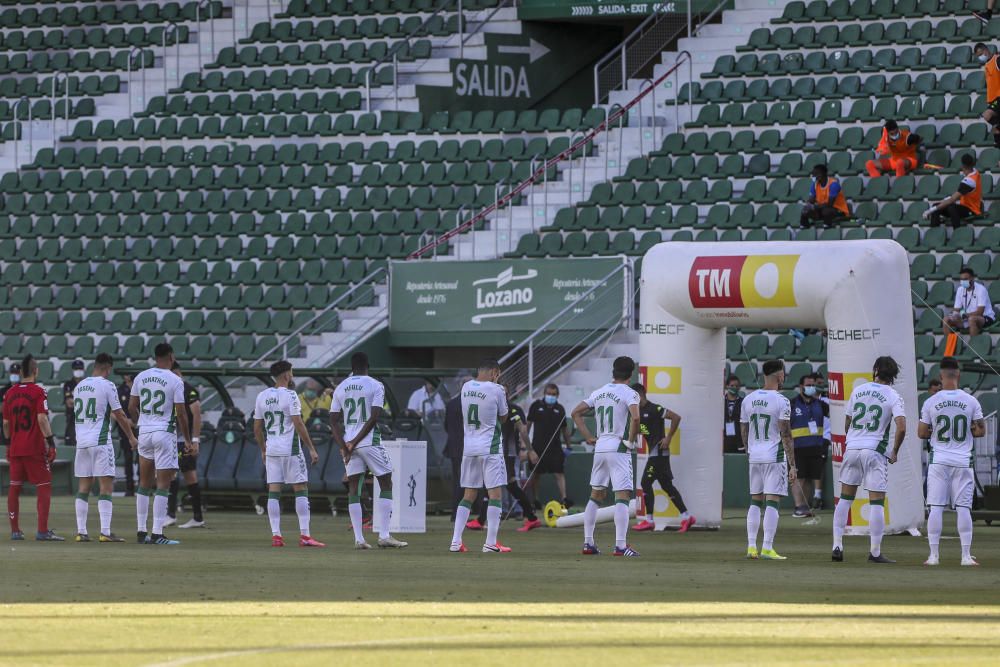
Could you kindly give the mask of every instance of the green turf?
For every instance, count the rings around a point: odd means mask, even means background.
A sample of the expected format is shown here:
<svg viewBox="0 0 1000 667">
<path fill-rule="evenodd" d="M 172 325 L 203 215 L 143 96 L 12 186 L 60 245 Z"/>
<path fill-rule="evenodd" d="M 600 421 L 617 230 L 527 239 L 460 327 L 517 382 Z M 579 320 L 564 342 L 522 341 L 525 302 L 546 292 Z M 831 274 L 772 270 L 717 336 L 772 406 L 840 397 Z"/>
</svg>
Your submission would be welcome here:
<svg viewBox="0 0 1000 667">
<path fill-rule="evenodd" d="M 483 533 L 466 533 L 469 554 L 449 554 L 450 526 L 444 518 L 431 518 L 427 535 L 402 536 L 412 543 L 405 551 L 354 552 L 346 517 L 315 516 L 312 533 L 330 546 L 326 549 L 270 548 L 267 519 L 250 513 L 209 513 L 210 530 L 171 531 L 183 545 L 3 543 L 0 559 L 0 664 L 144 665 L 352 664 L 477 663 L 487 665 L 564 661 L 566 665 L 609 664 L 946 664 L 995 664 L 993 641 L 1000 629 L 1000 529 L 977 524 L 974 549 L 983 566 L 960 569 L 958 539 L 944 539 L 940 568 L 923 568 L 927 541 L 906 536 L 886 537 L 883 551 L 901 562 L 891 567 L 865 563 L 867 538 L 847 537 L 847 563 L 829 563 L 829 513 L 814 527 L 784 515 L 775 546 L 787 562 L 747 562 L 743 517 L 733 509 L 722 531 L 633 534 L 630 540 L 644 556 L 633 560 L 580 556 L 581 530 L 542 529 L 520 535 L 513 520 L 504 524 L 501 539 L 515 550 L 510 555 L 479 554 Z M 73 533 L 72 498 L 56 498 L 52 526 L 67 537 Z M 116 498 L 115 531 L 133 537 L 134 514 L 132 501 Z M 607 555 L 613 542 L 613 526 L 601 524 L 596 539 Z M 294 514 L 283 516 L 286 537 L 296 535 Z M 32 525 L 31 501 L 22 503 L 24 527 Z M 953 517 L 946 517 L 946 537 L 954 534 Z M 91 525 L 97 521 L 95 502 L 91 505 Z"/>
</svg>

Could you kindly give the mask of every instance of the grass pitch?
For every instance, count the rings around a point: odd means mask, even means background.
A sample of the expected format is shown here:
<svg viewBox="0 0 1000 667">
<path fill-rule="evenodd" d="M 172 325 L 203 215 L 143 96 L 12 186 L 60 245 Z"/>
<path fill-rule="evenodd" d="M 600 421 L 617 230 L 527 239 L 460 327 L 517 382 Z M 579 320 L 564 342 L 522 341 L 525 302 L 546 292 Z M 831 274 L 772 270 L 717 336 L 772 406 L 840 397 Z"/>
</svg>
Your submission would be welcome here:
<svg viewBox="0 0 1000 667">
<path fill-rule="evenodd" d="M 996 664 L 995 639 L 1000 628 L 1000 529 L 977 524 L 973 552 L 980 557 L 981 568 L 960 568 L 952 518 L 947 517 L 940 568 L 923 568 L 927 540 L 902 536 L 886 537 L 883 551 L 900 563 L 883 567 L 866 563 L 867 537 L 846 537 L 847 563 L 829 563 L 830 514 L 814 527 L 783 515 L 775 546 L 788 562 L 747 562 L 743 516 L 733 509 L 720 532 L 631 534 L 643 558 L 627 560 L 609 557 L 614 527 L 602 523 L 596 533 L 603 557 L 580 556 L 581 530 L 542 529 L 520 535 L 513 520 L 504 524 L 500 538 L 515 551 L 505 556 L 478 553 L 483 533 L 466 532 L 467 555 L 447 553 L 451 527 L 445 518 L 431 518 L 427 535 L 401 536 L 412 543 L 405 551 L 354 552 L 346 516 L 314 515 L 312 532 L 328 549 L 270 548 L 267 518 L 248 513 L 209 513 L 210 530 L 170 531 L 183 545 L 0 543 L 0 665 L 257 665 L 404 664 L 551 665 L 663 665 Z M 72 497 L 55 498 L 52 526 L 67 538 L 73 533 Z M 133 503 L 116 498 L 114 528 L 120 535 L 133 536 Z M 297 534 L 294 514 L 282 517 L 286 538 Z M 24 527 L 33 526 L 32 503 L 22 501 Z"/>
</svg>

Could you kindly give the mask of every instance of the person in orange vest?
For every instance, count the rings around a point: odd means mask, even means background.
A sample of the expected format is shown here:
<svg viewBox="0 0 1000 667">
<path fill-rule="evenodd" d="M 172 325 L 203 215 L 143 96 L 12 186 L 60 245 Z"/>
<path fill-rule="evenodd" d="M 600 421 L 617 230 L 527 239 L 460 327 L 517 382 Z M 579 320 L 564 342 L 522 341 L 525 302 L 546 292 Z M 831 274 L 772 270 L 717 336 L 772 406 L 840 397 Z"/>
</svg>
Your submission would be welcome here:
<svg viewBox="0 0 1000 667">
<path fill-rule="evenodd" d="M 971 153 L 965 153 L 961 159 L 961 172 L 963 177 L 956 192 L 925 212 L 924 217 L 930 221 L 932 227 L 940 226 L 943 214 L 949 217 L 952 227 L 956 229 L 962 225 L 965 217 L 982 215 L 982 196 L 981 175 L 976 168 L 976 159 Z"/>
<path fill-rule="evenodd" d="M 986 85 L 986 94 L 987 106 L 981 117 L 991 126 L 995 145 L 1000 146 L 1000 58 L 990 47 L 983 43 L 977 43 L 974 48 L 974 57 L 983 65 Z"/>
<path fill-rule="evenodd" d="M 813 181 L 810 191 L 810 197 L 804 205 L 800 218 L 800 226 L 804 228 L 810 227 L 814 221 L 822 220 L 824 227 L 831 228 L 836 219 L 850 217 L 851 213 L 840 184 L 837 178 L 828 176 L 828 169 L 826 165 L 820 164 L 815 166 L 812 173 Z"/>
<path fill-rule="evenodd" d="M 973 16 L 978 19 L 984 24 L 988 24 L 993 16 L 993 11 L 995 7 L 996 0 L 987 0 L 987 6 L 985 10 L 972 11 Z"/>
<path fill-rule="evenodd" d="M 875 178 L 887 172 L 894 172 L 897 177 L 901 177 L 914 170 L 919 166 L 920 162 L 917 152 L 921 139 L 919 135 L 913 134 L 908 130 L 899 128 L 895 120 L 887 120 L 884 126 L 880 142 L 876 151 L 876 159 L 867 161 L 866 168 L 870 177 Z"/>
</svg>

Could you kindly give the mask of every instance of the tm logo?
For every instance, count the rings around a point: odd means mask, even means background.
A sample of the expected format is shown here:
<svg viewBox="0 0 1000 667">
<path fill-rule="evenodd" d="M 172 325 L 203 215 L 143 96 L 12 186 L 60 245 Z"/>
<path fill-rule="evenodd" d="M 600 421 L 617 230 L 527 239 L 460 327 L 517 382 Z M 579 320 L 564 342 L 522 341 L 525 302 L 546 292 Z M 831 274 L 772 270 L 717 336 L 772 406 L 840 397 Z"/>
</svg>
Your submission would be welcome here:
<svg viewBox="0 0 1000 667">
<path fill-rule="evenodd" d="M 689 294 L 693 308 L 788 308 L 797 306 L 794 291 L 794 272 L 799 259 L 799 255 L 752 255 L 748 256 L 716 256 L 698 257 L 694 260 L 689 275 Z"/>
<path fill-rule="evenodd" d="M 528 269 L 524 274 L 515 275 L 512 266 L 500 272 L 495 278 L 485 278 L 474 281 L 476 314 L 471 317 L 472 324 L 480 324 L 483 320 L 491 318 L 513 317 L 532 314 L 538 309 L 531 305 L 533 298 L 533 291 L 530 286 L 518 287 L 514 283 L 535 279 L 539 273 L 533 269 Z"/>
</svg>

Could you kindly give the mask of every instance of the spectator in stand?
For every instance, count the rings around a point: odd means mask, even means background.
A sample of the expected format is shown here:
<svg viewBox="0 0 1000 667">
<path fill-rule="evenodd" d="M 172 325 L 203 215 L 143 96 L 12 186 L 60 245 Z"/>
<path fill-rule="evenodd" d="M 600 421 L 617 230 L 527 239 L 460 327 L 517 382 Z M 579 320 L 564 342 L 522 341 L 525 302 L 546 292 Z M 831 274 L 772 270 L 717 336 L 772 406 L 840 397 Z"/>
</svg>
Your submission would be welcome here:
<svg viewBox="0 0 1000 667">
<path fill-rule="evenodd" d="M 425 379 L 424 384 L 413 392 L 410 396 L 407 405 L 407 411 L 416 415 L 422 418 L 434 417 L 438 417 L 444 412 L 446 408 L 444 400 L 433 381 L 429 379 Z"/>
<path fill-rule="evenodd" d="M 942 389 L 942 381 L 938 378 L 934 378 L 929 381 L 928 386 L 928 396 L 932 396 L 937 393 Z"/>
<path fill-rule="evenodd" d="M 987 0 L 987 6 L 985 10 L 972 11 L 973 16 L 985 24 L 988 24 L 992 17 L 996 2 L 996 0 Z"/>
<path fill-rule="evenodd" d="M 63 383 L 62 389 L 64 397 L 65 414 L 64 441 L 64 445 L 69 446 L 76 446 L 73 394 L 76 385 L 80 383 L 84 377 L 85 366 L 83 360 L 77 359 L 72 362 L 72 378 Z"/>
<path fill-rule="evenodd" d="M 987 289 L 985 285 L 975 280 L 975 272 L 969 267 L 962 267 L 960 274 L 960 279 L 952 312 L 944 318 L 943 331 L 945 335 L 965 329 L 973 336 L 977 335 L 984 329 L 994 325 L 996 314 Z"/>
<path fill-rule="evenodd" d="M 724 453 L 741 453 L 745 451 L 739 432 L 739 424 L 741 405 L 743 398 L 741 391 L 741 380 L 735 375 L 729 375 L 724 392 L 724 432 L 723 437 Z"/>
<path fill-rule="evenodd" d="M 1000 60 L 995 50 L 983 43 L 977 43 L 974 47 L 973 55 L 983 66 L 986 88 L 986 94 L 985 99 L 987 107 L 983 112 L 982 118 L 992 129 L 993 139 L 996 146 L 1000 148 Z"/>
<path fill-rule="evenodd" d="M 810 197 L 804 205 L 800 219 L 800 226 L 804 228 L 811 227 L 814 222 L 822 221 L 825 228 L 831 228 L 836 220 L 850 217 L 851 213 L 843 193 L 838 178 L 828 176 L 828 169 L 825 164 L 815 165 L 812 173 L 813 181 L 810 191 Z"/>
<path fill-rule="evenodd" d="M 135 478 L 134 457 L 135 453 L 131 446 L 127 436 L 121 428 L 117 426 L 119 435 L 119 446 L 122 453 L 125 476 L 125 496 L 135 496 Z M 117 388 L 120 403 L 124 406 L 128 406 L 134 376 L 130 374 L 122 374 L 123 381 Z M 138 433 L 137 425 L 131 418 L 125 409 L 125 414 L 134 432 Z"/>
<path fill-rule="evenodd" d="M 982 196 L 981 175 L 975 167 L 976 163 L 973 154 L 965 153 L 961 159 L 961 172 L 963 176 L 957 191 L 925 212 L 924 218 L 930 220 L 931 227 L 938 227 L 941 223 L 942 215 L 947 215 L 954 230 L 962 226 L 964 219 L 971 216 L 978 216 L 982 214 Z"/>
<path fill-rule="evenodd" d="M 921 139 L 919 135 L 913 134 L 907 129 L 900 129 L 895 120 L 887 120 L 884 125 L 881 139 L 876 151 L 876 158 L 865 163 L 869 177 L 876 178 L 888 172 L 900 177 L 915 170 L 923 161 L 918 154 Z"/>
<path fill-rule="evenodd" d="M 791 485 L 795 504 L 794 517 L 801 518 L 812 516 L 812 508 L 817 507 L 822 503 L 822 481 L 826 459 L 827 443 L 824 438 L 824 423 L 829 417 L 829 406 L 820 399 L 816 374 L 809 374 L 801 378 L 796 396 L 791 400 L 791 411 L 790 426 L 793 439 L 797 472 L 795 481 Z"/>
<path fill-rule="evenodd" d="M 313 410 L 320 409 L 329 411 L 331 405 L 333 393 L 333 389 L 329 388 L 324 388 L 316 381 L 312 379 L 307 379 L 300 394 L 298 394 L 301 406 L 301 414 L 303 422 L 308 422 Z"/>
</svg>

